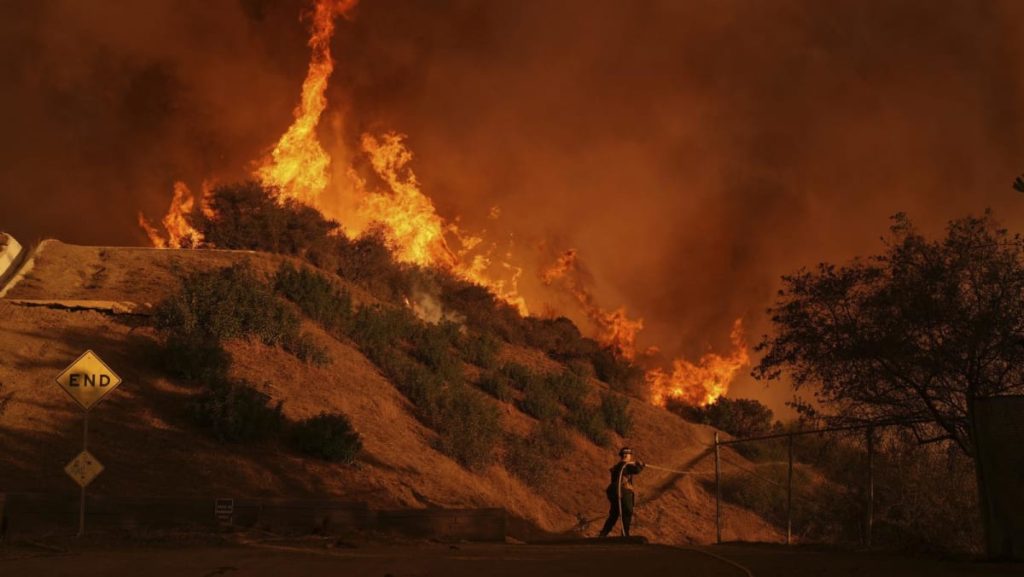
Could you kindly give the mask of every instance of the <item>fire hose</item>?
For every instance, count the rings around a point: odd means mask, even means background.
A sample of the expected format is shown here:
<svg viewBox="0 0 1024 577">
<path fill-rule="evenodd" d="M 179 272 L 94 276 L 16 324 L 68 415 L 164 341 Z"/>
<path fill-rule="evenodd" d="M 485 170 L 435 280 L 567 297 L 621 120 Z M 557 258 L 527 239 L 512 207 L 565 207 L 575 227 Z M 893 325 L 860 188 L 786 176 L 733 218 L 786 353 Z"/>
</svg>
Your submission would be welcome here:
<svg viewBox="0 0 1024 577">
<path fill-rule="evenodd" d="M 623 536 L 625 536 L 625 522 L 622 504 L 622 478 L 627 465 L 620 467 L 616 484 L 617 491 L 618 509 L 620 520 L 620 526 Z M 668 472 L 680 475 L 701 475 L 714 474 L 714 472 L 706 471 L 684 471 L 657 466 L 644 463 L 643 467 Z"/>
</svg>

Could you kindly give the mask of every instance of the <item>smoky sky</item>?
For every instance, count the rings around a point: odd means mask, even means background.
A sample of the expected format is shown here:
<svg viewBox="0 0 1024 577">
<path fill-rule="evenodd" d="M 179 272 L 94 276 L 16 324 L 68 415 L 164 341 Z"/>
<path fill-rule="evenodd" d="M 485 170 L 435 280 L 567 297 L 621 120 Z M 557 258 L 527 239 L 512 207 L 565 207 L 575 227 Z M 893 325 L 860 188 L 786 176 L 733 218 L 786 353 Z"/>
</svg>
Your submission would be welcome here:
<svg viewBox="0 0 1024 577">
<path fill-rule="evenodd" d="M 320 136 L 330 151 L 353 146 L 361 132 L 394 130 L 407 134 L 417 175 L 441 214 L 512 249 L 526 269 L 523 289 L 535 310 L 560 309 L 587 327 L 570 298 L 542 288 L 535 273 L 561 251 L 575 247 L 593 279 L 597 301 L 646 319 L 640 344 L 691 357 L 727 347 L 732 319 L 744 317 L 751 342 L 770 328 L 765 314 L 783 274 L 824 260 L 839 261 L 878 250 L 890 215 L 902 210 L 933 235 L 948 219 L 989 208 L 1012 230 L 1024 229 L 1024 198 L 1009 188 L 1014 176 L 1024 171 L 1024 4 L 1010 1 L 631 0 L 467 1 L 362 0 L 349 20 L 339 22 L 333 48 L 337 62 Z M 0 227 L 26 240 L 50 237 L 90 244 L 145 244 L 134 220 L 139 209 L 156 218 L 165 209 L 174 180 L 239 179 L 289 125 L 307 63 L 306 30 L 298 16 L 308 3 L 298 0 L 4 1 L 0 2 Z M 742 378 L 731 394 L 760 397 L 777 409 L 792 393 Z"/>
</svg>

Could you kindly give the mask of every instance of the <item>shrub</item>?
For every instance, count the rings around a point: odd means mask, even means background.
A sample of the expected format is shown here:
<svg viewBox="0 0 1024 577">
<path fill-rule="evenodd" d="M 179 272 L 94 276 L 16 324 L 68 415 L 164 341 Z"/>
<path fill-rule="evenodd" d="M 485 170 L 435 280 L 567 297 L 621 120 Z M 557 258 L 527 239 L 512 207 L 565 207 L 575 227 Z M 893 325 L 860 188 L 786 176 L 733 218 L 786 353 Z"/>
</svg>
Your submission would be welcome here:
<svg viewBox="0 0 1024 577">
<path fill-rule="evenodd" d="M 346 331 L 352 316 L 352 304 L 350 292 L 344 290 L 338 291 L 331 282 L 322 275 L 312 270 L 303 267 L 297 269 L 290 264 L 284 263 L 276 274 L 274 284 L 275 290 L 299 306 L 305 315 L 329 330 Z"/>
<path fill-rule="evenodd" d="M 193 408 L 193 414 L 199 424 L 208 429 L 218 440 L 230 442 L 244 442 L 261 441 L 279 433 L 284 422 L 280 403 L 271 407 L 269 397 L 243 382 L 238 383 L 224 382 L 210 385 L 204 394 L 198 398 Z"/>
<path fill-rule="evenodd" d="M 579 330 L 571 320 L 565 317 L 549 318 L 528 317 L 524 320 L 525 328 L 525 337 L 527 344 L 545 352 L 549 357 L 561 361 L 566 361 L 586 356 L 592 353 L 597 347 L 593 340 L 583 338 Z"/>
<path fill-rule="evenodd" d="M 299 336 L 285 343 L 284 349 L 291 353 L 301 360 L 318 367 L 321 367 L 329 364 L 330 360 L 326 347 L 319 344 L 311 334 L 302 332 Z"/>
<path fill-rule="evenodd" d="M 478 334 L 489 334 L 514 344 L 524 344 L 524 320 L 513 306 L 500 300 L 487 288 L 449 275 L 442 274 L 437 276 L 437 281 L 441 286 L 442 303 L 446 310 L 456 311 L 464 317 L 466 326 Z"/>
<path fill-rule="evenodd" d="M 354 430 L 349 421 L 342 413 L 322 413 L 314 417 L 297 422 L 292 426 L 290 439 L 296 450 L 302 454 L 337 463 L 351 464 L 362 449 L 362 441 L 359 434 Z"/>
<path fill-rule="evenodd" d="M 435 373 L 396 350 L 392 354 L 389 360 L 385 361 L 386 373 L 402 392 L 418 409 L 429 425 L 438 419 L 439 400 L 442 396 L 444 391 L 444 381 Z"/>
<path fill-rule="evenodd" d="M 531 486 L 539 486 L 549 477 L 551 461 L 564 458 L 571 451 L 572 441 L 567 429 L 556 419 L 541 420 L 528 436 L 524 437 L 509 435 L 506 440 L 505 463 L 508 470 Z"/>
<path fill-rule="evenodd" d="M 643 370 L 637 365 L 617 354 L 611 349 L 606 347 L 594 350 L 590 357 L 593 367 L 598 378 L 611 386 L 615 390 L 637 397 L 642 395 L 641 387 L 643 376 Z"/>
<path fill-rule="evenodd" d="M 304 255 L 308 250 L 325 242 L 329 235 L 337 235 L 339 223 L 327 219 L 315 208 L 290 199 L 281 200 L 275 191 L 254 181 L 216 187 L 206 200 L 212 210 L 209 215 L 197 210 L 189 219 L 192 225 L 203 234 L 206 245 L 232 249 L 246 249 L 295 255 Z"/>
<path fill-rule="evenodd" d="M 633 422 L 627 398 L 609 392 L 601 394 L 601 412 L 604 422 L 608 427 L 617 432 L 620 436 L 624 437 L 628 436 L 633 426 Z"/>
<path fill-rule="evenodd" d="M 582 405 L 588 393 L 590 388 L 585 379 L 570 370 L 566 370 L 556 373 L 551 373 L 544 378 L 545 386 L 551 390 L 559 401 L 571 411 Z"/>
<path fill-rule="evenodd" d="M 497 338 L 489 334 L 472 334 L 467 332 L 467 334 L 461 335 L 458 342 L 459 347 L 463 360 L 485 370 L 493 369 L 496 365 L 497 361 L 497 356 L 500 349 L 500 343 Z"/>
<path fill-rule="evenodd" d="M 365 287 L 376 295 L 392 302 L 399 302 L 411 293 L 412 283 L 410 276 L 411 267 L 396 262 L 388 246 L 383 229 L 379 227 L 373 227 L 353 241 L 338 246 L 342 253 L 339 257 L 339 265 L 338 274 Z"/>
<path fill-rule="evenodd" d="M 548 419 L 540 422 L 534 434 L 537 440 L 537 445 L 540 452 L 550 459 L 560 459 L 568 455 L 572 447 L 572 440 L 569 432 L 564 425 L 555 419 Z"/>
<path fill-rule="evenodd" d="M 504 372 L 497 370 L 492 370 L 482 375 L 478 384 L 480 388 L 498 400 L 505 402 L 511 402 L 513 399 L 513 388 L 511 384 L 511 380 Z"/>
<path fill-rule="evenodd" d="M 600 408 L 586 404 L 582 404 L 568 414 L 568 421 L 570 425 L 576 429 L 588 439 L 595 444 L 603 447 L 608 445 L 610 441 L 607 431 L 607 426 L 603 418 Z"/>
<path fill-rule="evenodd" d="M 715 403 L 702 407 L 695 407 L 670 398 L 666 408 L 689 421 L 712 426 L 739 438 L 749 437 L 767 434 L 777 427 L 773 423 L 773 412 L 759 401 L 751 399 L 730 399 L 724 396 L 718 398 Z"/>
<path fill-rule="evenodd" d="M 200 382 L 221 382 L 227 379 L 231 361 L 230 355 L 216 339 L 199 335 L 181 335 L 172 333 L 168 335 L 160 352 L 159 363 L 165 372 L 172 376 Z"/>
<path fill-rule="evenodd" d="M 531 385 L 540 381 L 540 377 L 525 366 L 517 363 L 507 363 L 501 367 L 500 371 L 507 377 L 511 386 L 518 390 L 523 390 Z"/>
<path fill-rule="evenodd" d="M 451 352 L 452 344 L 458 337 L 458 327 L 452 323 L 446 322 L 439 324 L 420 323 L 416 330 L 412 331 L 411 350 L 413 357 L 426 365 L 445 381 L 450 382 L 461 380 L 462 374 L 461 361 Z"/>
<path fill-rule="evenodd" d="M 397 346 L 412 337 L 418 329 L 418 321 L 407 309 L 377 305 L 360 307 L 354 316 L 351 336 L 365 353 L 372 354 L 373 349 L 389 349 Z"/>
<path fill-rule="evenodd" d="M 295 313 L 278 300 L 271 289 L 259 279 L 247 262 L 216 270 L 191 273 L 182 279 L 181 291 L 158 304 L 156 311 L 156 326 L 178 336 L 217 340 L 247 337 L 255 337 L 269 345 L 282 344 L 298 337 L 299 319 Z"/>
<path fill-rule="evenodd" d="M 440 398 L 432 425 L 439 434 L 439 447 L 441 451 L 455 459 L 463 465 L 470 468 L 479 468 L 488 464 L 493 460 L 495 448 L 501 436 L 500 416 L 497 408 L 478 393 L 463 386 L 449 387 Z"/>
<path fill-rule="evenodd" d="M 530 379 L 523 390 L 523 397 L 519 403 L 519 408 L 524 412 L 540 420 L 555 418 L 559 415 L 558 399 L 553 389 L 540 379 Z"/>
</svg>

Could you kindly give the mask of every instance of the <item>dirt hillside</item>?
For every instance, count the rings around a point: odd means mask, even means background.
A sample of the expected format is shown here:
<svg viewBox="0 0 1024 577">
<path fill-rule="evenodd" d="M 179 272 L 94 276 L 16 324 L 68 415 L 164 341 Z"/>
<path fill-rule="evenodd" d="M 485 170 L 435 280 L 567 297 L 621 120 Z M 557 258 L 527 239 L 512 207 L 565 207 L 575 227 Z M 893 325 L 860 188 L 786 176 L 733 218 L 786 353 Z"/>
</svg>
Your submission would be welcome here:
<svg viewBox="0 0 1024 577">
<path fill-rule="evenodd" d="M 540 489 L 531 489 L 496 463 L 480 473 L 470 472 L 433 448 L 433 433 L 414 418 L 410 404 L 351 343 L 333 339 L 310 321 L 304 327 L 328 347 L 331 363 L 321 368 L 308 365 L 279 349 L 244 340 L 230 343 L 235 372 L 283 403 L 285 414 L 296 419 L 331 410 L 346 412 L 363 437 L 365 449 L 356 466 L 339 466 L 300 458 L 278 445 L 240 446 L 215 442 L 194 426 L 187 413 L 196 389 L 169 379 L 154 366 L 158 335 L 145 321 L 148 307 L 178 288 L 178 272 L 222 267 L 247 258 L 258 272 L 273 273 L 285 257 L 240 251 L 203 251 L 75 246 L 47 240 L 36 249 L 0 303 L 0 381 L 13 398 L 0 422 L 0 491 L 69 492 L 76 490 L 62 468 L 80 449 L 83 415 L 54 381 L 55 376 L 87 348 L 96 351 L 123 379 L 123 385 L 92 411 L 89 448 L 107 468 L 90 488 L 99 495 L 166 496 L 192 495 L 326 497 L 369 502 L 371 507 L 448 507 L 499 506 L 547 531 L 596 533 L 607 509 L 603 488 L 616 454 L 573 433 L 574 451 L 556 466 L 551 481 Z M 632 399 L 636 430 L 629 439 L 614 438 L 613 444 L 630 443 L 649 464 L 704 474 L 681 475 L 648 469 L 639 479 L 638 532 L 665 543 L 709 543 L 714 537 L 714 499 L 705 488 L 713 463 L 708 451 L 715 429 L 686 422 L 666 411 Z M 727 539 L 777 540 L 776 530 L 752 513 L 727 506 Z M 559 365 L 537 350 L 506 346 L 500 355 L 539 368 L 556 369 Z M 500 404 L 506 430 L 527 432 L 535 421 L 509 404 Z M 349 285 L 357 302 L 374 301 L 373 295 Z M 594 395 L 605 385 L 593 380 Z M 122 303 L 120 308 L 108 308 L 104 303 Z"/>
</svg>

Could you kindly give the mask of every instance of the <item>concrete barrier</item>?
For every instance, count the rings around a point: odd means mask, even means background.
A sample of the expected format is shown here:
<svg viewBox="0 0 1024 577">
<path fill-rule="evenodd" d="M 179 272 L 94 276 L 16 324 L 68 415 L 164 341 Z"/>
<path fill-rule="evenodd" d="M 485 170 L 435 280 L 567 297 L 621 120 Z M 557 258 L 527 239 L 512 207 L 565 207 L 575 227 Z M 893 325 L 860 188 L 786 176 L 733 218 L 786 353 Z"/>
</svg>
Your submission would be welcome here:
<svg viewBox="0 0 1024 577">
<path fill-rule="evenodd" d="M 373 511 L 364 503 L 322 500 L 278 499 L 143 498 L 88 496 L 86 504 L 86 531 L 137 531 L 174 529 L 215 530 L 223 526 L 256 527 L 277 533 L 342 535 L 365 532 L 447 541 L 504 541 L 507 531 L 507 515 L 503 509 L 421 509 Z M 66 495 L 15 493 L 0 496 L 0 521 L 6 528 L 6 538 L 16 539 L 42 535 L 73 534 L 77 529 L 79 496 L 70 492 Z"/>
<path fill-rule="evenodd" d="M 0 233 L 0 288 L 9 280 L 15 266 L 19 261 L 22 256 L 23 248 L 17 240 L 12 236 L 6 233 Z"/>
</svg>

